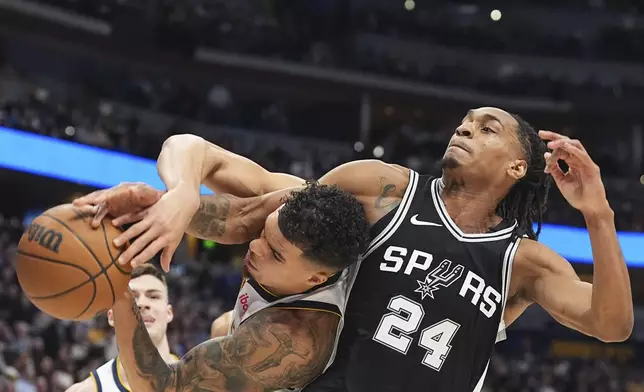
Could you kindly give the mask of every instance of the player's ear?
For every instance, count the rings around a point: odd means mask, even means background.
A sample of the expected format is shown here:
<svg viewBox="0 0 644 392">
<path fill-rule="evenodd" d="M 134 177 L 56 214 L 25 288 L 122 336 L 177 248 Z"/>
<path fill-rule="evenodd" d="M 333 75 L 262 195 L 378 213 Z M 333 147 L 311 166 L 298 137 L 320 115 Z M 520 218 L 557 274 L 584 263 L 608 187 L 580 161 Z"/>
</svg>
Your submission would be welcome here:
<svg viewBox="0 0 644 392">
<path fill-rule="evenodd" d="M 330 276 L 330 274 L 324 271 L 320 271 L 310 276 L 307 282 L 311 287 L 319 285 L 326 282 Z"/>
<path fill-rule="evenodd" d="M 167 307 L 168 323 L 172 321 L 174 316 L 173 312 L 173 308 L 172 305 L 168 304 Z"/>
<path fill-rule="evenodd" d="M 507 174 L 512 178 L 518 181 L 519 180 L 524 177 L 527 172 L 527 162 L 524 160 L 513 160 L 510 164 L 507 170 Z"/>
<path fill-rule="evenodd" d="M 107 311 L 107 316 L 108 324 L 112 327 L 114 327 L 114 321 L 112 308 Z"/>
</svg>

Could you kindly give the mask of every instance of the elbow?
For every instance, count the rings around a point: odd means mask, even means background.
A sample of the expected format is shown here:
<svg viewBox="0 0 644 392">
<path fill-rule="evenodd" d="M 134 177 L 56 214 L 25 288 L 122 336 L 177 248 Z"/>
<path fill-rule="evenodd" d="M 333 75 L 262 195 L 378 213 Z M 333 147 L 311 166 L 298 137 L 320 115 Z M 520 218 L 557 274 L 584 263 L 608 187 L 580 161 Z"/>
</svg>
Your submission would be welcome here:
<svg viewBox="0 0 644 392">
<path fill-rule="evenodd" d="M 596 338 L 605 343 L 614 343 L 626 341 L 631 336 L 634 326 L 634 317 L 632 309 L 627 314 L 620 318 L 613 318 L 597 325 L 595 335 Z"/>
<path fill-rule="evenodd" d="M 206 140 L 198 136 L 191 134 L 177 134 L 169 137 L 164 141 L 162 148 L 168 148 L 174 145 L 183 145 L 197 143 L 202 143 Z"/>
</svg>

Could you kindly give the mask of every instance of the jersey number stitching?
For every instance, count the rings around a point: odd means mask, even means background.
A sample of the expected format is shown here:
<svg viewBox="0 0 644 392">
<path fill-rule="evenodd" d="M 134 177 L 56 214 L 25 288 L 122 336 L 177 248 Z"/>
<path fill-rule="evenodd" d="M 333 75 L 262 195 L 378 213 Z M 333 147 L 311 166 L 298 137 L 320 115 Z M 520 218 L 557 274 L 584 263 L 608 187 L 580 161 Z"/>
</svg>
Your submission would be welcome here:
<svg viewBox="0 0 644 392">
<path fill-rule="evenodd" d="M 402 295 L 399 295 L 391 298 L 387 307 L 392 312 L 384 314 L 374 335 L 373 340 L 405 355 L 407 354 L 413 340 L 409 335 L 417 331 L 425 315 L 423 307 L 416 302 Z M 449 319 L 445 319 L 421 331 L 418 345 L 427 351 L 421 363 L 429 368 L 440 371 L 451 349 L 451 343 L 459 328 L 459 324 Z"/>
</svg>

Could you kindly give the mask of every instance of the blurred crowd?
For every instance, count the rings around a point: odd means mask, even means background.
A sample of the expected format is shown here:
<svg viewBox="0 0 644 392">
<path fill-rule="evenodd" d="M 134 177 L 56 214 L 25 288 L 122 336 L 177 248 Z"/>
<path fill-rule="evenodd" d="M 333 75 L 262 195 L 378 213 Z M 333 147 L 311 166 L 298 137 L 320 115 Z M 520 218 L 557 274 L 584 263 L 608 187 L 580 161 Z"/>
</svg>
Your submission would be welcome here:
<svg viewBox="0 0 644 392">
<path fill-rule="evenodd" d="M 75 90 L 53 84 L 42 84 L 27 82 L 14 72 L 4 70 L 0 75 L 5 91 L 11 91 L 8 99 L 0 100 L 0 125 L 156 159 L 165 138 L 173 134 L 187 132 L 175 115 L 167 116 L 166 129 L 146 129 L 143 112 L 123 108 L 116 102 L 89 93 L 75 94 Z M 222 107 L 216 105 L 221 96 L 228 97 L 230 93 L 225 86 L 212 86 L 209 96 L 195 99 L 192 112 L 200 125 L 215 124 L 233 126 L 235 130 L 246 126 L 265 131 L 251 134 L 236 131 L 215 137 L 212 141 L 226 148 L 256 161 L 269 170 L 292 173 L 304 178 L 317 178 L 337 165 L 353 159 L 371 158 L 370 152 L 360 154 L 356 151 L 347 153 L 346 149 L 326 149 L 318 139 L 292 138 L 292 133 L 277 130 L 270 125 L 276 123 L 276 118 L 288 118 L 287 114 L 278 110 L 277 103 L 261 106 L 231 102 Z M 398 128 L 390 130 L 380 142 L 384 151 L 381 159 L 400 163 L 420 172 L 430 173 L 435 171 L 435 164 L 442 155 L 453 128 L 428 129 L 424 127 L 404 124 Z M 617 214 L 618 230 L 644 231 L 644 209 L 638 201 L 639 193 L 633 193 L 631 184 L 626 187 L 614 186 L 609 178 L 622 176 L 627 165 L 621 164 L 617 159 L 628 159 L 628 153 L 615 155 L 614 150 L 619 147 L 619 140 L 612 141 L 588 139 L 581 135 L 582 140 L 607 177 L 608 195 Z M 567 205 L 554 188 L 545 221 L 551 223 L 584 226 L 583 217 Z M 145 83 L 128 83 L 124 80 L 120 85 L 126 90 L 147 91 L 147 101 L 131 100 L 132 95 L 124 94 L 119 97 L 130 98 L 127 103 L 164 113 L 163 105 L 150 104 L 162 99 L 163 93 L 154 88 L 144 88 Z M 233 117 L 217 114 L 207 115 L 222 112 L 247 114 L 247 123 L 228 121 Z M 286 141 L 280 141 L 274 135 L 282 135 Z M 454 119 L 450 125 L 456 124 L 458 120 Z"/>
<path fill-rule="evenodd" d="M 37 310 L 21 292 L 15 273 L 14 262 L 17 241 L 22 232 L 21 220 L 0 218 L 0 323 L 0 392 L 63 392 L 73 383 L 85 379 L 91 371 L 117 355 L 113 331 L 104 316 L 89 322 L 71 322 L 56 320 Z M 510 330 L 511 342 L 501 344 L 490 365 L 485 392 L 644 392 L 644 374 L 634 365 L 602 360 L 555 359 L 539 352 L 529 336 L 523 339 L 513 338 Z M 171 351 L 179 356 L 209 337 L 210 323 L 223 312 L 232 308 L 241 277 L 238 267 L 242 265 L 234 258 L 207 261 L 201 256 L 199 261 L 182 254 L 180 249 L 168 278 L 170 297 L 175 316 L 169 327 L 168 336 Z M 511 341 L 521 341 L 519 347 Z"/>
<path fill-rule="evenodd" d="M 301 2 L 272 0 L 231 2 L 223 0 L 163 1 L 150 8 L 151 2 L 140 0 L 106 0 L 95 2 L 37 0 L 110 22 L 119 20 L 119 15 L 134 14 L 147 19 L 157 32 L 156 46 L 188 54 L 198 46 L 313 64 L 320 66 L 360 70 L 425 81 L 433 83 L 510 95 L 536 96 L 556 100 L 586 99 L 590 96 L 627 100 L 644 97 L 644 81 L 616 80 L 607 83 L 596 76 L 569 72 L 535 72 L 508 61 L 494 70 L 489 68 L 486 57 L 473 62 L 447 56 L 437 56 L 430 62 L 420 61 L 417 53 L 434 51 L 429 45 L 472 52 L 532 56 L 589 61 L 642 62 L 644 50 L 644 29 L 641 23 L 627 18 L 622 23 L 604 25 L 591 29 L 554 31 L 537 16 L 531 16 L 529 11 L 514 13 L 514 19 L 494 23 L 488 18 L 490 7 L 480 4 L 467 4 L 456 10 L 451 2 L 415 3 L 413 12 L 405 10 L 403 1 L 391 2 L 338 1 L 334 0 Z M 600 15 L 607 10 L 635 11 L 642 6 L 634 1 L 619 5 L 594 0 L 587 2 L 585 11 L 581 1 L 568 2 L 581 13 L 595 10 L 591 15 Z M 412 57 L 400 55 L 396 49 L 402 43 L 418 45 Z M 386 39 L 379 45 L 361 39 L 365 34 Z"/>
<path fill-rule="evenodd" d="M 637 102 L 644 97 L 644 84 L 632 79 L 607 82 L 589 75 L 552 72 L 537 73 L 511 62 L 494 70 L 477 55 L 491 53 L 591 62 L 608 61 L 636 64 L 644 60 L 644 30 L 638 18 L 644 17 L 644 3 L 637 0 L 549 0 L 538 2 L 541 8 L 601 17 L 631 13 L 618 24 L 597 26 L 582 33 L 551 30 L 526 16 L 494 24 L 488 17 L 490 7 L 518 7 L 535 5 L 527 0 L 431 2 L 398 1 L 394 10 L 391 1 L 293 0 L 230 1 L 226 0 L 32 0 L 119 25 L 134 20 L 153 29 L 159 49 L 189 53 L 201 46 L 229 52 L 236 52 L 333 68 L 351 69 L 498 94 L 564 100 L 599 98 L 611 103 Z M 164 75 L 110 69 L 109 63 L 75 77 L 79 80 L 60 80 L 40 72 L 54 67 L 42 60 L 44 68 L 30 73 L 8 65 L 13 59 L 6 53 L 0 73 L 0 125 L 155 159 L 166 137 L 192 129 L 227 128 L 212 141 L 256 161 L 268 169 L 313 178 L 348 160 L 376 156 L 426 173 L 433 170 L 458 119 L 441 119 L 441 124 L 410 120 L 387 125 L 375 124 L 373 145 L 352 145 L 356 138 L 358 125 L 319 113 L 316 119 L 297 111 L 283 99 L 245 99 L 224 84 L 187 84 Z M 16 245 L 24 226 L 20 219 L 0 217 L 0 392 L 31 392 L 62 391 L 117 354 L 113 331 L 103 316 L 85 324 L 58 321 L 36 310 L 20 291 L 14 267 Z M 518 345 L 502 343 L 490 364 L 485 390 L 491 392 L 644 392 L 643 365 L 625 364 L 610 360 L 554 358 L 527 337 Z M 171 351 L 180 356 L 208 337 L 210 322 L 233 305 L 240 278 L 237 253 L 200 250 L 197 254 L 179 250 L 168 278 L 175 316 L 168 333 Z M 642 191 L 609 178 L 629 176 L 641 169 L 630 164 L 629 137 L 610 140 L 573 127 L 562 132 L 582 139 L 607 178 L 608 196 L 615 210 L 618 230 L 644 231 L 644 209 L 638 198 Z M 584 220 L 553 190 L 545 222 L 583 226 Z M 432 52 L 431 48 L 448 48 L 472 54 L 470 61 L 455 60 L 449 56 L 409 57 L 397 51 L 404 41 L 415 54 Z M 343 135 L 344 146 L 330 146 L 323 140 L 296 137 L 335 133 Z M 454 12 L 456 2 L 462 17 L 442 17 L 445 13 Z M 393 107 L 384 108 L 385 118 L 395 111 Z M 376 155 L 376 143 L 383 150 Z"/>
</svg>

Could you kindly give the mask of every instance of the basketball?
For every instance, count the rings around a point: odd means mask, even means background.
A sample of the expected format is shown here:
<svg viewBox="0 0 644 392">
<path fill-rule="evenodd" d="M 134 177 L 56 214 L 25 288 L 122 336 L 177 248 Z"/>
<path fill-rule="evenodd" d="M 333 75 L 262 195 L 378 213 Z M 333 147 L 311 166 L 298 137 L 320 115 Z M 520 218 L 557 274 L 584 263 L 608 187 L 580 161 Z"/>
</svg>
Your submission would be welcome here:
<svg viewBox="0 0 644 392">
<path fill-rule="evenodd" d="M 90 225 L 92 216 L 82 212 L 70 204 L 65 204 L 49 209 L 33 220 L 21 237 L 17 251 L 16 270 L 19 283 L 27 297 L 36 307 L 55 318 L 67 320 L 88 320 L 112 307 L 117 295 L 127 289 L 131 267 L 119 265 L 116 261 L 122 249 L 113 246 L 113 239 L 121 233 L 120 229 L 112 226 L 108 218 L 104 219 L 99 228 L 93 229 Z"/>
</svg>

